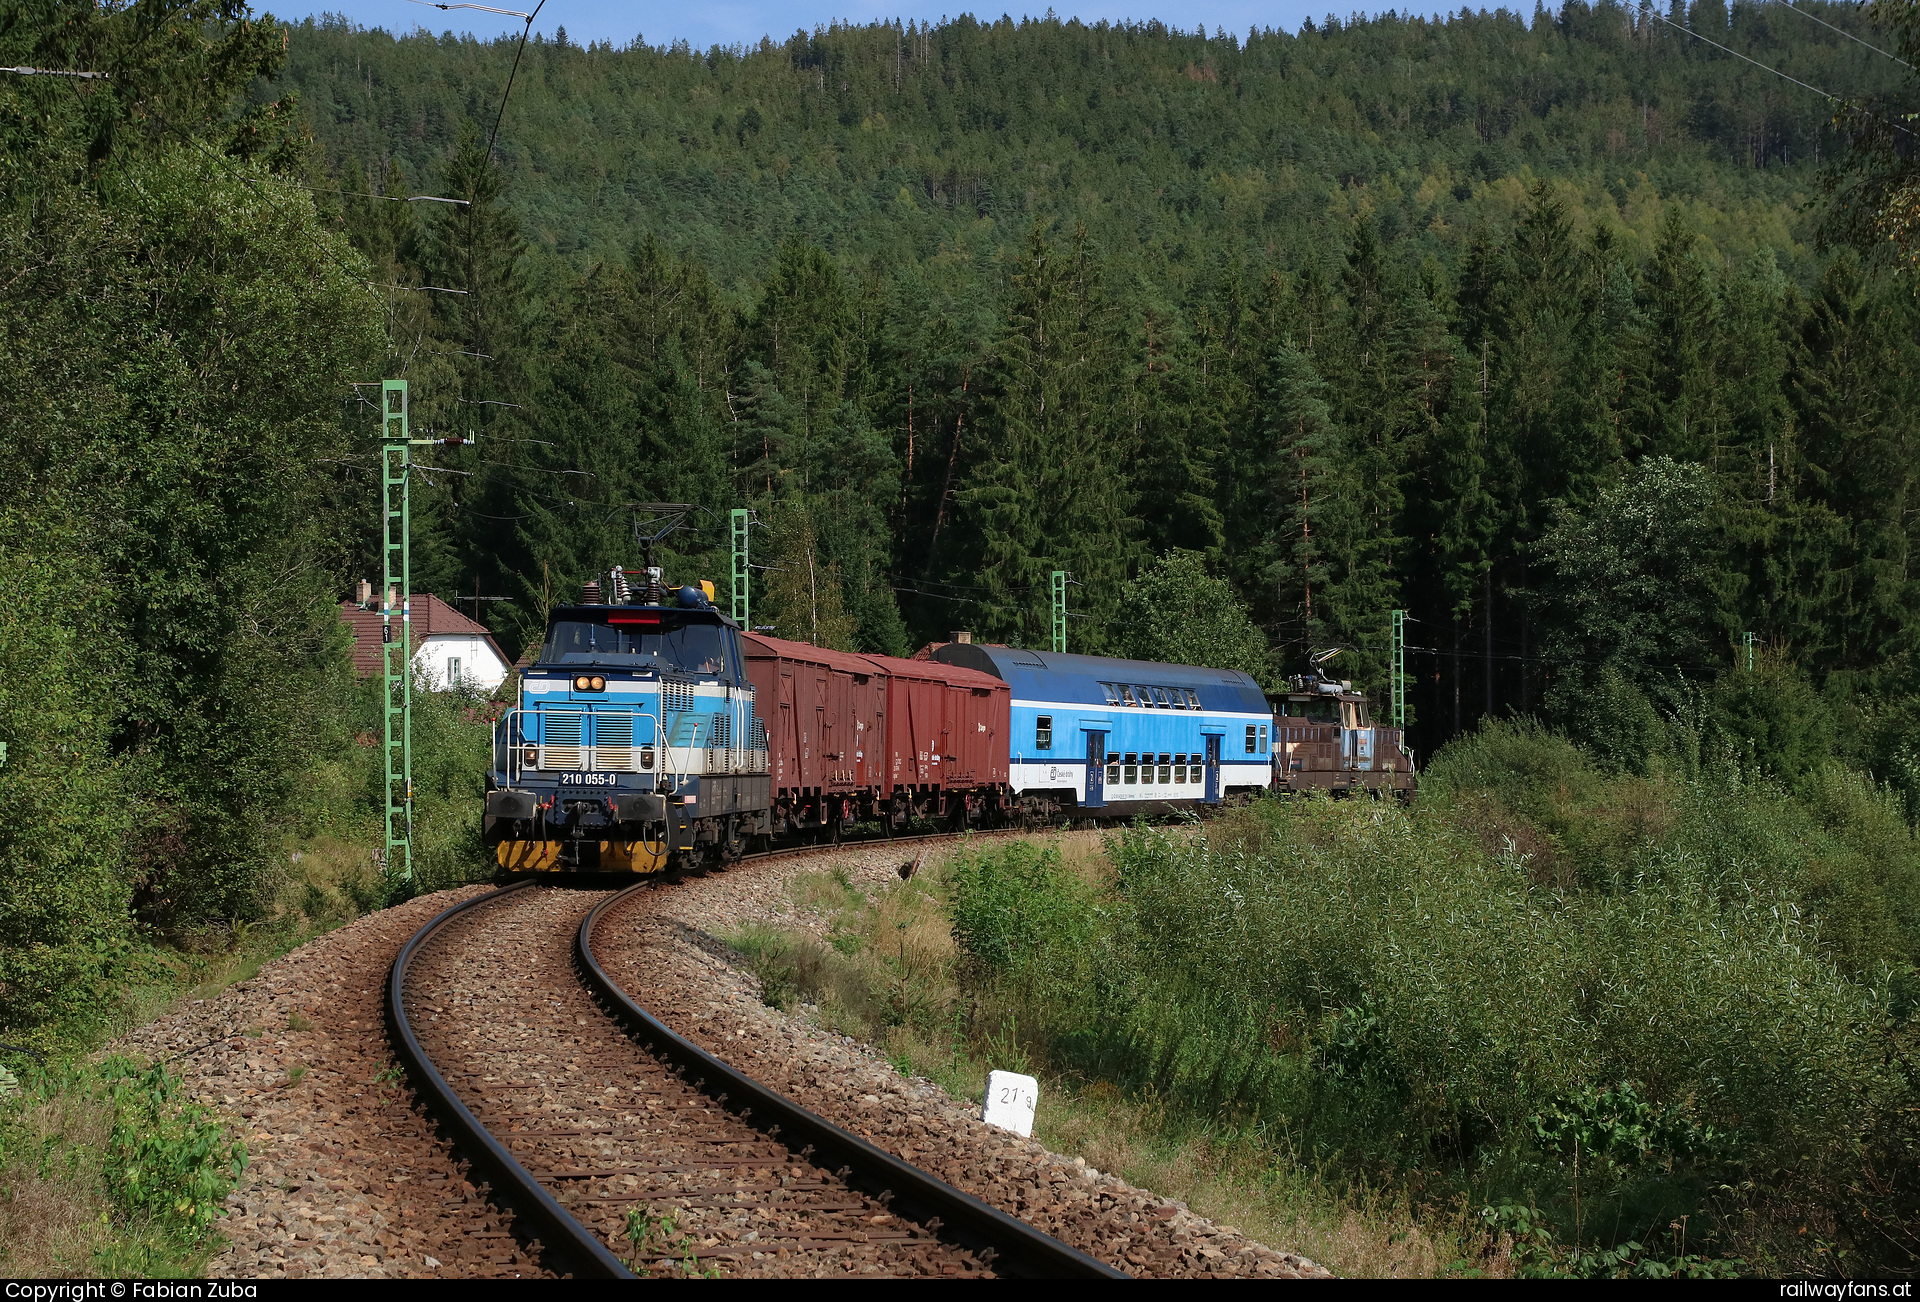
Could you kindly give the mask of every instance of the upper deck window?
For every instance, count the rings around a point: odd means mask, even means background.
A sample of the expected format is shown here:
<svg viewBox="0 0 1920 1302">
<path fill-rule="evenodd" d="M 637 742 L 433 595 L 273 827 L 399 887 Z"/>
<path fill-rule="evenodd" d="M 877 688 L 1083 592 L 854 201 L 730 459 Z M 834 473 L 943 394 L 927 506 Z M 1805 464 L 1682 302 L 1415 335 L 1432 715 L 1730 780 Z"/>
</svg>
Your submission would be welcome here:
<svg viewBox="0 0 1920 1302">
<path fill-rule="evenodd" d="M 538 661 L 544 665 L 588 664 L 674 671 L 693 675 L 729 676 L 723 626 L 694 614 L 646 611 L 630 614 L 615 610 L 609 622 L 558 619 L 550 627 Z"/>
<path fill-rule="evenodd" d="M 1123 702 L 1127 706 L 1134 706 L 1138 704 L 1134 694 L 1134 690 L 1131 686 L 1122 684 L 1119 688 Z"/>
<path fill-rule="evenodd" d="M 1118 705 L 1122 703 L 1120 696 L 1113 683 L 1101 682 L 1100 686 L 1105 696 L 1108 705 Z"/>
<path fill-rule="evenodd" d="M 1182 689 L 1183 693 L 1188 704 L 1188 709 L 1197 710 L 1201 709 L 1201 704 L 1195 692 L 1189 689 Z"/>
<path fill-rule="evenodd" d="M 1170 702 L 1167 689 L 1158 687 L 1152 689 L 1157 705 L 1161 708 L 1170 708 Z"/>
</svg>

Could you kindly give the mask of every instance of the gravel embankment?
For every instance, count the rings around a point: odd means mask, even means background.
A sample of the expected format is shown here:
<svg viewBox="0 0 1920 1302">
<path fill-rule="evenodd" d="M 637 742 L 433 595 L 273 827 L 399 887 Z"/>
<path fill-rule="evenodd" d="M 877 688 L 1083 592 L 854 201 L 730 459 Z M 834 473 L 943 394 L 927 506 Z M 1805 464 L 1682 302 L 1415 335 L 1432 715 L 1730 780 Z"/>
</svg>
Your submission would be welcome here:
<svg viewBox="0 0 1920 1302">
<path fill-rule="evenodd" d="M 637 1000 L 702 1047 L 850 1131 L 1113 1265 L 1143 1277 L 1328 1278 L 1330 1273 L 1304 1257 L 1268 1247 L 1153 1194 L 979 1120 L 977 1103 L 953 1099 L 930 1081 L 904 1077 L 870 1048 L 768 1007 L 760 1000 L 757 981 L 717 938 L 749 922 L 824 926 L 823 919 L 793 912 L 787 884 L 795 874 L 841 866 L 855 884 L 869 889 L 894 879 L 903 858 L 945 852 L 934 844 L 918 847 L 860 846 L 762 865 L 750 864 L 661 891 L 644 905 L 606 919 L 597 936 L 598 957 Z"/>
<path fill-rule="evenodd" d="M 495 1209 L 474 1188 L 400 1077 L 384 1031 L 384 987 L 390 965 L 404 941 L 437 912 L 487 888 L 476 887 L 424 897 L 364 918 L 302 946 L 214 998 L 191 1003 L 125 1038 L 120 1049 L 168 1061 L 193 1094 L 234 1117 L 250 1153 L 249 1169 L 227 1201 L 228 1217 L 219 1225 L 230 1245 L 211 1262 L 211 1274 L 224 1277 L 509 1277 L 543 1274 L 514 1235 L 511 1214 Z"/>
<path fill-rule="evenodd" d="M 220 1228 L 231 1242 L 212 1262 L 211 1274 L 229 1277 L 513 1277 L 545 1274 L 510 1216 L 488 1204 L 407 1088 L 388 1047 L 382 1002 L 389 966 L 404 941 L 436 912 L 489 888 L 473 887 L 423 898 L 364 918 L 302 947 L 213 999 L 191 1003 L 124 1039 L 118 1049 L 169 1061 L 193 1094 L 233 1117 L 252 1158 Z M 787 884 L 798 873 L 841 865 L 856 884 L 870 888 L 892 879 L 904 855 L 946 853 L 938 842 L 826 850 L 664 887 L 600 931 L 601 958 L 634 995 L 682 1033 L 843 1127 L 1116 1266 L 1149 1277 L 1327 1277 L 1326 1270 L 1296 1255 L 1272 1249 L 1044 1146 L 983 1125 L 974 1102 L 953 1099 L 928 1081 L 904 1078 L 870 1049 L 762 1004 L 755 979 L 716 937 L 752 921 L 824 927 L 825 919 L 794 913 Z"/>
</svg>

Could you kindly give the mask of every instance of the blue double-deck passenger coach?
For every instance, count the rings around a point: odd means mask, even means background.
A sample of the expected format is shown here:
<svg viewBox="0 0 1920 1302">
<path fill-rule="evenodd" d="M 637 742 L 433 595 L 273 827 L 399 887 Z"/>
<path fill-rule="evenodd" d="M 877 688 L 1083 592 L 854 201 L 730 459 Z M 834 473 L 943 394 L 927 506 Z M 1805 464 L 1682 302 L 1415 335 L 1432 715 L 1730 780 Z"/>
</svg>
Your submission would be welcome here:
<svg viewBox="0 0 1920 1302">
<path fill-rule="evenodd" d="M 1097 810 L 1107 817 L 1219 802 L 1228 795 L 1267 789 L 1272 779 L 1270 740 L 1272 711 L 1255 679 L 1236 671 L 953 642 L 932 650 L 933 659 L 993 674 L 1012 687 L 1009 783 L 1025 814 L 1047 816 Z"/>
</svg>

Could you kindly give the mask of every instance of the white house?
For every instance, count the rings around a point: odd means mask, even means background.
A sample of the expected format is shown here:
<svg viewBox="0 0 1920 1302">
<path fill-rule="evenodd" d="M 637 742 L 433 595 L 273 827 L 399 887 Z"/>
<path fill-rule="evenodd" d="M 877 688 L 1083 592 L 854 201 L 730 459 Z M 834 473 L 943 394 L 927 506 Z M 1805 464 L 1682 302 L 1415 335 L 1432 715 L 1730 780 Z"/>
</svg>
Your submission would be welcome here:
<svg viewBox="0 0 1920 1302">
<path fill-rule="evenodd" d="M 433 594 L 415 594 L 412 601 L 412 622 L 415 651 L 413 662 L 417 681 L 432 691 L 458 687 L 489 693 L 498 688 L 508 675 L 510 664 L 485 627 L 463 615 Z M 340 605 L 341 620 L 352 628 L 355 638 L 354 660 L 356 669 L 365 676 L 382 672 L 381 614 L 378 601 L 371 598 L 371 586 L 362 582 L 359 602 L 347 601 Z"/>
</svg>

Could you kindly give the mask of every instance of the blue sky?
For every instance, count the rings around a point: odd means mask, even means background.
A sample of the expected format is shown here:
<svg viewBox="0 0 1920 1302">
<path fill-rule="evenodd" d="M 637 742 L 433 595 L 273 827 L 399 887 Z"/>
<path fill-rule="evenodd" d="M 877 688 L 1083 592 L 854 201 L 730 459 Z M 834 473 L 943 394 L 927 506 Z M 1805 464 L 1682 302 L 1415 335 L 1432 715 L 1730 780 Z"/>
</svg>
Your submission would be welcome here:
<svg viewBox="0 0 1920 1302">
<path fill-rule="evenodd" d="M 535 28 L 549 35 L 564 25 L 570 40 L 581 43 L 605 39 L 622 46 L 641 34 L 649 45 L 660 46 L 682 38 L 701 50 L 713 45 L 754 44 L 765 34 L 777 40 L 835 19 L 864 23 L 887 17 L 936 21 L 949 14 L 971 12 L 982 18 L 1047 12 L 1046 0 L 1036 5 L 1001 4 L 979 8 L 936 4 L 883 3 L 878 0 L 708 0 L 692 5 L 643 0 L 547 0 Z M 1188 32 L 1201 24 L 1241 35 L 1256 26 L 1296 30 L 1305 18 L 1323 19 L 1329 8 L 1306 0 L 1283 0 L 1279 3 L 1249 3 L 1244 0 L 1093 0 L 1083 5 L 1054 0 L 1061 17 L 1077 16 L 1085 21 L 1158 19 Z M 334 0 L 323 7 L 362 25 L 401 33 L 423 25 L 438 33 L 449 29 L 490 36 L 521 29 L 519 20 L 470 10 L 439 12 L 408 0 Z M 304 11 L 289 4 L 254 0 L 256 10 L 297 17 Z M 483 0 L 496 8 L 529 10 L 534 0 Z M 1412 10 L 1431 10 L 1431 3 L 1414 3 Z M 1345 15 L 1353 6 L 1343 3 L 1335 11 Z"/>
</svg>

